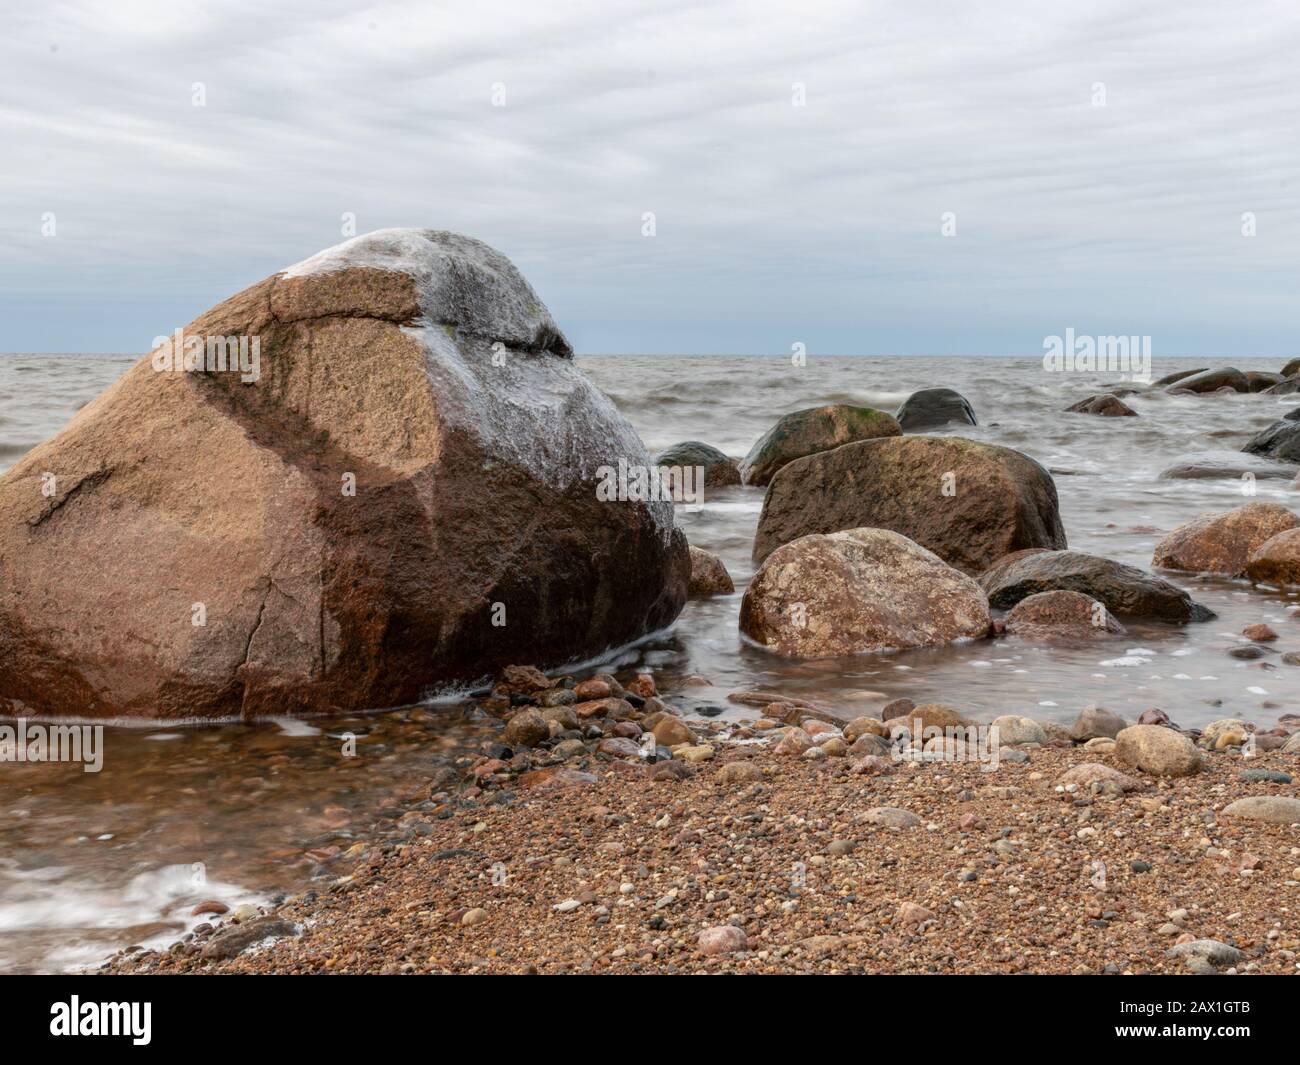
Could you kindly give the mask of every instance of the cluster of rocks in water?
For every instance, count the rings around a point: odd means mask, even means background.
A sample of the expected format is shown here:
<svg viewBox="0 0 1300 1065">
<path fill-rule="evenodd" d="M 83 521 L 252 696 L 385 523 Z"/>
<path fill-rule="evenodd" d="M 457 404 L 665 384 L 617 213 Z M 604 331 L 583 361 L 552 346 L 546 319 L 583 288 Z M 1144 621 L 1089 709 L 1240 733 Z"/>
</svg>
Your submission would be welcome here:
<svg viewBox="0 0 1300 1065">
<path fill-rule="evenodd" d="M 1300 359 L 1293 359 L 1278 373 L 1259 371 L 1241 371 L 1233 367 L 1175 372 L 1145 386 L 1134 384 L 1087 396 L 1066 408 L 1066 412 L 1108 417 L 1136 417 L 1138 412 L 1123 401 L 1128 398 L 1164 394 L 1184 396 L 1259 394 L 1273 396 L 1300 393 Z M 1296 408 L 1252 435 L 1241 448 L 1242 454 L 1266 461 L 1258 465 L 1243 462 L 1239 467 L 1199 461 L 1180 463 L 1162 472 L 1161 479 L 1201 479 L 1234 478 L 1248 474 L 1256 478 L 1295 479 L 1292 486 L 1300 486 L 1300 475 L 1296 468 L 1300 463 L 1300 408 Z"/>
<path fill-rule="evenodd" d="M 1123 402 L 1124 398 L 1153 391 L 1161 391 L 1175 395 L 1194 395 L 1260 393 L 1272 395 L 1285 395 L 1300 391 L 1300 358 L 1287 363 L 1280 373 L 1260 371 L 1241 371 L 1234 367 L 1206 368 L 1174 372 L 1161 378 L 1144 387 L 1128 386 L 1089 396 L 1068 407 L 1065 411 L 1108 417 L 1136 416 L 1136 412 Z"/>
</svg>

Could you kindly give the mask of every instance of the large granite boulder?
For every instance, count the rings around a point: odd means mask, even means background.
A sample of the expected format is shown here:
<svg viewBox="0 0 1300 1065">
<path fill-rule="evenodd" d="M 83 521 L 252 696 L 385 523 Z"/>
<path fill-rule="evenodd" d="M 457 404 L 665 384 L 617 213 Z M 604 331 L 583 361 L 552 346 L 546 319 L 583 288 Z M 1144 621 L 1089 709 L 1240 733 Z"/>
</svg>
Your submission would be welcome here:
<svg viewBox="0 0 1300 1065">
<path fill-rule="evenodd" d="M 904 401 L 895 415 L 904 432 L 912 433 L 953 424 L 964 425 L 978 425 L 973 407 L 966 398 L 952 389 L 944 388 L 931 388 L 915 392 Z"/>
<path fill-rule="evenodd" d="M 1191 572 L 1207 572 L 1236 577 L 1243 575 L 1254 550 L 1276 534 L 1300 525 L 1300 518 L 1279 503 L 1252 502 L 1227 512 L 1202 515 L 1192 521 L 1179 526 L 1162 539 L 1155 549 L 1152 563 L 1155 568 Z"/>
<path fill-rule="evenodd" d="M 801 538 L 774 551 L 754 576 L 742 600 L 740 630 L 763 647 L 785 657 L 805 659 L 829 658 L 875 651 L 933 646 L 986 636 L 991 628 L 987 600 L 975 582 L 904 536 L 882 529 L 863 528 Z"/>
<path fill-rule="evenodd" d="M 655 465 L 662 468 L 703 468 L 703 486 L 710 488 L 741 484 L 741 479 L 737 462 L 718 449 L 699 441 L 684 441 L 671 446 L 655 457 Z"/>
<path fill-rule="evenodd" d="M 1281 376 L 1284 378 L 1289 378 L 1300 374 L 1300 358 L 1296 358 L 1288 361 L 1281 370 Z"/>
<path fill-rule="evenodd" d="M 891 415 L 871 408 L 839 404 L 796 411 L 783 417 L 755 443 L 739 466 L 743 484 L 765 486 L 779 470 L 795 459 L 836 448 L 851 442 L 901 435 L 902 429 Z"/>
<path fill-rule="evenodd" d="M 1066 546 L 1054 481 L 1042 466 L 1013 449 L 951 437 L 910 436 L 852 444 L 794 462 L 781 471 L 769 487 L 755 537 L 753 557 L 757 564 L 780 545 L 805 535 L 861 527 L 888 528 L 913 540 L 957 568 L 974 575 L 1014 550 L 1033 547 L 1062 548 Z"/>
<path fill-rule="evenodd" d="M 1293 463 L 1300 462 L 1300 422 L 1283 419 L 1274 423 L 1251 438 L 1241 450 L 1246 453 L 1265 456 L 1272 459 Z"/>
<path fill-rule="evenodd" d="M 1188 593 L 1169 582 L 1134 567 L 1082 552 L 1069 550 L 1039 552 L 1003 561 L 981 574 L 978 579 L 993 607 L 1007 610 L 1032 595 L 1057 589 L 1079 592 L 1103 603 L 1110 612 L 1120 617 L 1145 618 L 1177 622 L 1204 621 L 1216 616 L 1208 608 L 1192 601 Z"/>
<path fill-rule="evenodd" d="M 647 468 L 651 459 L 630 425 L 573 364 L 570 347 L 533 290 L 508 260 L 477 240 L 434 230 L 387 230 L 353 239 L 254 285 L 206 312 L 183 331 L 198 343 L 198 368 L 169 369 L 163 344 L 0 479 L 0 712 L 95 717 L 216 718 L 347 711 L 413 702 L 436 687 L 479 679 L 514 661 L 557 666 L 670 624 L 684 604 L 691 565 L 669 501 L 617 501 L 600 495 L 619 462 Z M 257 339 L 261 362 L 256 374 L 230 372 L 202 349 L 212 337 Z"/>
</svg>

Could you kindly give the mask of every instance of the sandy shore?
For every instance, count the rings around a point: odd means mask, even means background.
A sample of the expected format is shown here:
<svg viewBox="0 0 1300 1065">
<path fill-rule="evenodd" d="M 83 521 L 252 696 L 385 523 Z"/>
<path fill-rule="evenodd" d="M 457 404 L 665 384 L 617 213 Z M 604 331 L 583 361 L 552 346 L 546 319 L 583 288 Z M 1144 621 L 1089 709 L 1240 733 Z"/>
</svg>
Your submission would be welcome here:
<svg viewBox="0 0 1300 1065">
<path fill-rule="evenodd" d="M 679 973 L 684 972 L 1017 973 L 1300 972 L 1300 827 L 1224 816 L 1224 806 L 1247 795 L 1296 796 L 1294 783 L 1240 778 L 1243 770 L 1295 773 L 1300 757 L 1274 749 L 1246 759 L 1238 748 L 1205 752 L 1200 772 L 1171 779 L 1148 776 L 1119 761 L 1105 743 L 1086 749 L 1061 740 L 1019 747 L 991 772 L 974 762 L 907 762 L 849 756 L 778 755 L 779 731 L 689 720 L 696 742 L 677 748 L 672 770 L 595 755 L 593 741 L 565 762 L 543 748 L 500 760 L 466 758 L 464 787 L 437 782 L 411 800 L 389 838 L 355 846 L 335 859 L 339 879 L 266 912 L 225 917 L 164 953 L 135 951 L 113 958 L 107 971 L 182 973 Z M 1085 763 L 1112 766 L 1138 785 L 1063 784 L 1062 774 Z M 1226 948 L 1189 948 L 1190 957 L 1167 953 L 1178 944 L 1209 939 Z M 634 715 L 663 704 L 647 699 Z"/>
</svg>

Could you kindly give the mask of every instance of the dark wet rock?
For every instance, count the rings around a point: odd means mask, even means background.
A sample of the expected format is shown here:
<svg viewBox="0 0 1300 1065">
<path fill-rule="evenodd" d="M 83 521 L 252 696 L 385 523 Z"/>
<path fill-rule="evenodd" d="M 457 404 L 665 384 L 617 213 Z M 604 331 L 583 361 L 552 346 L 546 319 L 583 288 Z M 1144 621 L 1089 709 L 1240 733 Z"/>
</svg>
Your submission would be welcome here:
<svg viewBox="0 0 1300 1065">
<path fill-rule="evenodd" d="M 1108 610 L 1122 618 L 1149 618 L 1175 622 L 1204 621 L 1216 616 L 1211 610 L 1193 601 L 1188 593 L 1169 582 L 1137 568 L 1083 552 L 1066 550 L 1042 552 L 996 565 L 979 576 L 979 582 L 989 596 L 990 604 L 996 608 L 1009 609 L 1030 595 L 1057 589 L 1080 592 L 1104 603 Z"/>
<path fill-rule="evenodd" d="M 753 558 L 757 564 L 778 546 L 803 536 L 864 527 L 888 529 L 904 535 L 964 572 L 975 574 L 1015 550 L 1037 547 L 1060 548 L 1066 545 L 1054 481 L 1042 466 L 1015 450 L 953 437 L 908 436 L 852 444 L 793 462 L 774 479 L 765 499 L 754 541 Z"/>
<path fill-rule="evenodd" d="M 1244 373 L 1232 366 L 1218 369 L 1202 371 L 1180 379 L 1177 383 L 1177 389 L 1202 394 L 1215 392 L 1223 388 L 1229 388 L 1236 392 L 1249 392 L 1249 384 Z"/>
<path fill-rule="evenodd" d="M 1202 373 L 1208 372 L 1208 368 L 1199 368 L 1201 369 L 1178 371 L 1167 375 L 1155 381 L 1153 387 L 1165 387 Z"/>
<path fill-rule="evenodd" d="M 1281 375 L 1285 378 L 1289 378 L 1300 374 L 1300 358 L 1295 358 L 1287 362 L 1281 370 Z"/>
<path fill-rule="evenodd" d="M 1287 376 L 1280 382 L 1266 389 L 1263 394 L 1270 395 L 1285 395 L 1294 394 L 1300 391 L 1300 374 Z"/>
<path fill-rule="evenodd" d="M 1278 480 L 1289 479 L 1298 471 L 1295 466 L 1269 466 L 1235 465 L 1207 462 L 1187 462 L 1170 467 L 1159 474 L 1159 479 L 1168 480 L 1243 479 L 1246 475 L 1256 479 Z"/>
<path fill-rule="evenodd" d="M 739 622 L 741 631 L 765 648 L 786 657 L 805 659 L 829 658 L 872 651 L 942 645 L 959 639 L 984 637 L 990 624 L 986 599 L 974 581 L 902 535 L 877 527 L 802 537 L 773 551 L 755 574 L 743 599 Z"/>
<path fill-rule="evenodd" d="M 1155 568 L 1199 573 L 1206 572 L 1236 577 L 1244 574 L 1252 553 L 1262 544 L 1280 532 L 1300 526 L 1300 519 L 1287 508 L 1277 503 L 1251 502 L 1230 511 L 1203 515 L 1176 528 L 1161 540 L 1155 549 L 1152 563 Z"/>
<path fill-rule="evenodd" d="M 734 590 L 734 584 L 722 561 L 718 556 L 691 545 L 690 549 L 691 565 L 691 574 L 687 597 L 693 599 L 732 594 Z"/>
<path fill-rule="evenodd" d="M 1088 397 L 1067 408 L 1066 412 L 1087 414 L 1108 417 L 1136 417 L 1137 413 L 1125 404 L 1114 394 L 1108 393 Z"/>
<path fill-rule="evenodd" d="M 1053 590 L 1028 596 L 1016 604 L 1005 619 L 1005 630 L 1007 634 L 1035 640 L 1071 642 L 1091 640 L 1125 633 L 1125 629 L 1110 613 L 1102 603 L 1085 594 L 1067 590 Z"/>
<path fill-rule="evenodd" d="M 1265 456 L 1275 460 L 1294 463 L 1300 461 L 1300 422 L 1283 419 L 1276 422 L 1250 439 L 1242 449 L 1245 453 Z"/>
<path fill-rule="evenodd" d="M 783 417 L 762 437 L 756 442 L 740 465 L 740 473 L 744 484 L 759 486 L 767 485 L 779 470 L 794 460 L 854 442 L 901 435 L 899 423 L 889 414 L 867 407 L 838 404 L 796 411 Z"/>
<path fill-rule="evenodd" d="M 698 467 L 704 469 L 703 482 L 705 487 L 719 487 L 740 484 L 741 480 L 738 463 L 716 448 L 699 441 L 686 441 L 672 445 L 653 459 L 657 467 Z"/>
<path fill-rule="evenodd" d="M 1262 371 L 1245 371 L 1245 375 L 1249 392 L 1256 393 L 1263 392 L 1285 381 L 1286 375 Z"/>
<path fill-rule="evenodd" d="M 911 433 L 944 426 L 949 424 L 974 425 L 978 424 L 973 408 L 966 398 L 952 389 L 944 388 L 932 388 L 915 392 L 904 401 L 894 416 L 905 433 Z"/>
</svg>

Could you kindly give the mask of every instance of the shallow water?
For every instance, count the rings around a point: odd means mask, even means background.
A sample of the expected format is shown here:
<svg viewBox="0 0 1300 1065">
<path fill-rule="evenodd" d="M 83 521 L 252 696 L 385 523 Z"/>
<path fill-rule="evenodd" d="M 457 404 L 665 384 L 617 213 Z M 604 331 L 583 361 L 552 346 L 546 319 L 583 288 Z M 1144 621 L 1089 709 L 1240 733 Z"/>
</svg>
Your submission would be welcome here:
<svg viewBox="0 0 1300 1065">
<path fill-rule="evenodd" d="M 398 799 L 425 785 L 436 770 L 485 734 L 455 704 L 333 721 L 107 730 L 104 772 L 84 774 L 79 766 L 0 764 L 0 971 L 45 971 L 91 964 L 128 943 L 164 944 L 201 919 L 187 916 L 197 901 L 256 902 L 334 877 L 327 855 L 401 812 Z M 1054 471 L 1069 545 L 1146 568 L 1160 535 L 1199 513 L 1244 503 L 1241 479 L 1159 480 L 1161 470 L 1189 460 L 1255 467 L 1255 499 L 1293 503 L 1290 479 L 1263 476 L 1284 470 L 1238 453 L 1246 438 L 1300 403 L 1298 397 L 1153 395 L 1127 398 L 1139 419 L 1106 419 L 1061 413 L 1075 399 L 1117 383 L 1117 375 L 1046 374 L 1037 359 L 813 358 L 801 369 L 783 359 L 583 357 L 579 363 L 628 416 L 653 453 L 678 440 L 701 439 L 739 457 L 782 413 L 834 401 L 893 409 L 915 389 L 947 384 L 968 396 L 983 423 L 961 434 L 1022 450 Z M 1066 721 L 1092 700 L 1129 716 L 1156 705 L 1187 726 L 1237 714 L 1266 724 L 1300 708 L 1300 668 L 1228 658 L 1244 625 L 1265 620 L 1279 631 L 1278 651 L 1300 650 L 1300 622 L 1292 618 L 1293 597 L 1230 581 L 1182 581 L 1219 619 L 1191 627 L 1130 623 L 1127 637 L 1081 649 L 1043 648 L 1008 639 L 941 649 L 803 664 L 786 663 L 742 642 L 736 627 L 741 595 L 751 575 L 750 550 L 763 490 L 733 488 L 708 492 L 701 506 L 678 506 L 678 519 L 691 542 L 722 555 L 738 587 L 734 596 L 688 603 L 672 630 L 617 655 L 618 665 L 650 665 L 668 690 L 688 674 L 704 675 L 714 687 L 683 690 L 684 706 L 704 702 L 737 717 L 753 713 L 725 702 L 727 691 L 762 687 L 817 699 L 847 716 L 896 696 L 952 702 L 985 719 L 1007 711 Z M 134 361 L 134 356 L 0 356 L 0 471 L 54 432 Z M 1159 360 L 1153 373 L 1232 361 Z M 358 737 L 356 758 L 341 754 L 345 732 Z M 1239 361 L 1240 368 L 1277 370 L 1279 366 Z"/>
</svg>

